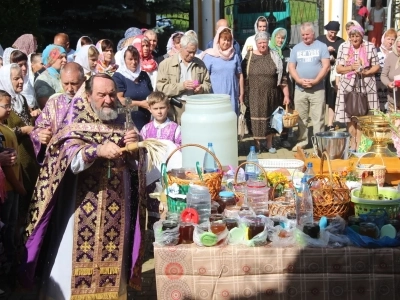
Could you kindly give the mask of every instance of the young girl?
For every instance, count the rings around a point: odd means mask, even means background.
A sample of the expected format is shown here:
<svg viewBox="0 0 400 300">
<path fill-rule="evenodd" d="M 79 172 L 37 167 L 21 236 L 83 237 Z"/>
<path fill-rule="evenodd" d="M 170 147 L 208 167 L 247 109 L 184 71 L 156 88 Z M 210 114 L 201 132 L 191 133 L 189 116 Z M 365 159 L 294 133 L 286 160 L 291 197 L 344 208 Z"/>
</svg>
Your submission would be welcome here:
<svg viewBox="0 0 400 300">
<path fill-rule="evenodd" d="M 4 139 L 2 142 L 1 152 L 15 153 L 17 155 L 17 159 L 12 166 L 2 166 L 6 179 L 5 186 L 6 196 L 1 198 L 0 205 L 0 213 L 1 221 L 5 224 L 5 228 L 3 232 L 4 245 L 8 263 L 13 266 L 15 262 L 16 244 L 14 239 L 18 216 L 18 207 L 19 195 L 26 195 L 25 189 L 22 183 L 22 178 L 17 153 L 18 145 L 16 136 L 13 130 L 4 124 L 5 120 L 9 117 L 11 110 L 11 95 L 0 89 L 0 134 Z"/>
<path fill-rule="evenodd" d="M 170 121 L 167 117 L 167 113 L 169 109 L 170 105 L 167 96 L 163 92 L 155 91 L 150 94 L 147 101 L 149 106 L 150 111 L 154 119 L 154 120 L 147 124 L 141 129 L 140 134 L 144 139 L 153 138 L 169 140 L 176 144 L 178 147 L 181 146 L 181 132 L 180 127 L 176 122 Z"/>
<path fill-rule="evenodd" d="M 181 146 L 181 133 L 180 126 L 167 118 L 167 114 L 170 105 L 167 97 L 163 92 L 155 91 L 148 96 L 148 102 L 149 108 L 154 120 L 148 123 L 141 129 L 140 134 L 144 140 L 150 138 L 162 139 L 172 141 L 177 147 Z M 156 199 L 148 197 L 147 201 L 148 217 L 148 229 L 153 230 L 153 224 L 160 219 L 159 208 L 160 202 Z M 146 190 L 148 193 L 153 192 L 156 186 L 154 181 L 153 183 L 147 186 Z"/>
</svg>

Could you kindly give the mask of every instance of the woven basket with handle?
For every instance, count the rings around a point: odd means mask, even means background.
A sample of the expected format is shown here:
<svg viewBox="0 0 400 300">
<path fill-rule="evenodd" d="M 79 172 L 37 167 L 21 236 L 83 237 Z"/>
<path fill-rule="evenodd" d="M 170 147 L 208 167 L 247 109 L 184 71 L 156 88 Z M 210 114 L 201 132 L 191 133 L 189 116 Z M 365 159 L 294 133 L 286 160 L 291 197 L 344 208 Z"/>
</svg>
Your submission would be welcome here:
<svg viewBox="0 0 400 300">
<path fill-rule="evenodd" d="M 313 200 L 313 211 L 314 219 L 320 219 L 323 215 L 328 218 L 332 218 L 338 215 L 343 218 L 347 218 L 350 202 L 350 191 L 344 182 L 343 183 L 339 176 L 333 175 L 329 156 L 325 150 L 321 155 L 320 174 L 308 180 Z M 326 157 L 329 171 L 329 176 L 323 175 L 324 158 Z"/>
<path fill-rule="evenodd" d="M 286 110 L 285 108 L 286 113 L 283 117 L 283 126 L 286 128 L 291 128 L 295 126 L 298 121 L 299 115 L 298 111 L 294 110 L 293 111 L 289 111 L 288 106 L 288 104 L 286 104 Z"/>
<path fill-rule="evenodd" d="M 285 201 L 285 197 L 284 196 L 280 196 L 275 198 L 275 192 L 277 187 L 281 184 L 285 184 L 285 182 L 277 182 L 270 191 L 269 196 L 270 194 L 269 200 L 270 198 L 269 205 L 269 215 L 272 216 L 282 216 L 286 217 L 288 213 L 295 213 L 296 211 L 295 203 L 289 203 Z"/>
<path fill-rule="evenodd" d="M 167 164 L 173 154 L 183 148 L 190 147 L 197 147 L 202 149 L 207 152 L 213 157 L 216 162 L 218 166 L 218 172 L 202 174 L 203 180 L 200 179 L 198 175 L 194 173 L 186 174 L 186 176 L 190 178 L 186 179 L 183 179 L 172 175 L 171 172 L 168 172 L 168 184 L 170 185 L 176 183 L 179 185 L 188 185 L 191 183 L 203 186 L 207 186 L 211 195 L 212 200 L 218 200 L 220 190 L 221 190 L 222 179 L 223 175 L 222 166 L 220 162 L 214 153 L 210 152 L 207 148 L 202 146 L 198 144 L 187 144 L 181 146 L 173 151 L 168 157 L 165 164 Z"/>
</svg>

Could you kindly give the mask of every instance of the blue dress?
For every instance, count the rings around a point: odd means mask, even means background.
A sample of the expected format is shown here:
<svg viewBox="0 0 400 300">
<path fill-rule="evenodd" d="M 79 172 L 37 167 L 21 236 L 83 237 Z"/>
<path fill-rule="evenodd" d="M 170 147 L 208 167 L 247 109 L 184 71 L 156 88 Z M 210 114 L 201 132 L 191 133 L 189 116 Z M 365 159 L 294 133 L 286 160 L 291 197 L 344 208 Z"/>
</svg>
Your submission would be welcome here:
<svg viewBox="0 0 400 300">
<path fill-rule="evenodd" d="M 209 72 L 212 88 L 212 92 L 216 94 L 226 94 L 230 95 L 231 101 L 232 110 L 238 115 L 239 89 L 239 80 L 238 75 L 242 73 L 241 65 L 241 61 L 238 55 L 236 54 L 228 61 L 224 60 L 220 57 L 216 57 L 206 54 L 203 60 Z"/>
<path fill-rule="evenodd" d="M 117 72 L 114 73 L 113 78 L 117 84 L 117 88 L 118 92 L 124 92 L 124 97 L 128 97 L 133 100 L 140 101 L 146 101 L 146 99 L 153 90 L 149 76 L 146 72 L 142 71 L 137 79 L 137 83 L 129 79 L 128 79 L 121 74 Z M 151 113 L 146 109 L 139 107 L 138 111 L 132 112 L 132 119 L 135 125 L 140 132 L 141 128 L 150 121 Z"/>
</svg>

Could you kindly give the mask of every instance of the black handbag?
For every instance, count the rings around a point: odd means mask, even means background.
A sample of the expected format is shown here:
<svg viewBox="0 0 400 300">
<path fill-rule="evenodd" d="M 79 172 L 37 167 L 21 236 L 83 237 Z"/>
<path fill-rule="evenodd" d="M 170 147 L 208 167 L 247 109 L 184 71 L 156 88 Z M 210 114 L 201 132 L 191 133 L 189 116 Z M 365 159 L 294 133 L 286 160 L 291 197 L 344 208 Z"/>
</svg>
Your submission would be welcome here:
<svg viewBox="0 0 400 300">
<path fill-rule="evenodd" d="M 363 82 L 362 76 L 361 78 L 356 74 L 355 84 L 354 90 L 344 95 L 345 112 L 351 116 L 364 116 L 368 114 L 369 108 L 367 93 L 362 91 L 362 86 L 361 82 Z"/>
</svg>

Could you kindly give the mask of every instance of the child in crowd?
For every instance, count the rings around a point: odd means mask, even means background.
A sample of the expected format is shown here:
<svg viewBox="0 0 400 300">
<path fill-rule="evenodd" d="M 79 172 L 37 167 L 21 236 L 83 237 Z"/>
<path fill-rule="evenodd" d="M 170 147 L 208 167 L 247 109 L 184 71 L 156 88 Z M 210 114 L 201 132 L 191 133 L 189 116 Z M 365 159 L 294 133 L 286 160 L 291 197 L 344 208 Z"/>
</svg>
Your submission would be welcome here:
<svg viewBox="0 0 400 300">
<path fill-rule="evenodd" d="M 176 123 L 168 119 L 167 114 L 170 107 L 168 97 L 163 92 L 155 91 L 150 94 L 147 99 L 150 111 L 154 119 L 143 127 L 140 132 L 140 134 L 144 140 L 150 138 L 162 139 L 172 141 L 177 147 L 181 146 L 181 135 L 180 126 Z M 159 208 L 160 203 L 157 199 L 149 198 L 147 199 L 148 215 L 148 229 L 153 230 L 153 224 L 160 219 Z M 155 182 L 147 186 L 147 192 L 153 192 L 155 188 Z"/>
<path fill-rule="evenodd" d="M 2 195 L 0 203 L 0 214 L 1 220 L 5 225 L 1 232 L 7 260 L 11 267 L 16 263 L 16 252 L 15 233 L 18 217 L 18 207 L 19 195 L 26 195 L 25 189 L 22 183 L 22 179 L 17 150 L 18 146 L 17 139 L 14 131 L 4 124 L 5 120 L 9 117 L 11 110 L 11 95 L 0 89 L 0 152 L 4 151 L 16 154 L 17 158 L 15 162 L 12 166 L 1 166 L 5 175 L 5 187 L 6 195 Z"/>
<path fill-rule="evenodd" d="M 143 139 L 154 138 L 160 139 L 169 140 L 176 144 L 177 147 L 181 146 L 181 133 L 180 126 L 176 123 L 168 119 L 167 115 L 170 105 L 167 96 L 162 92 L 157 91 L 151 93 L 148 97 L 147 101 L 152 115 L 154 120 L 147 124 L 141 129 L 140 134 Z"/>
</svg>

